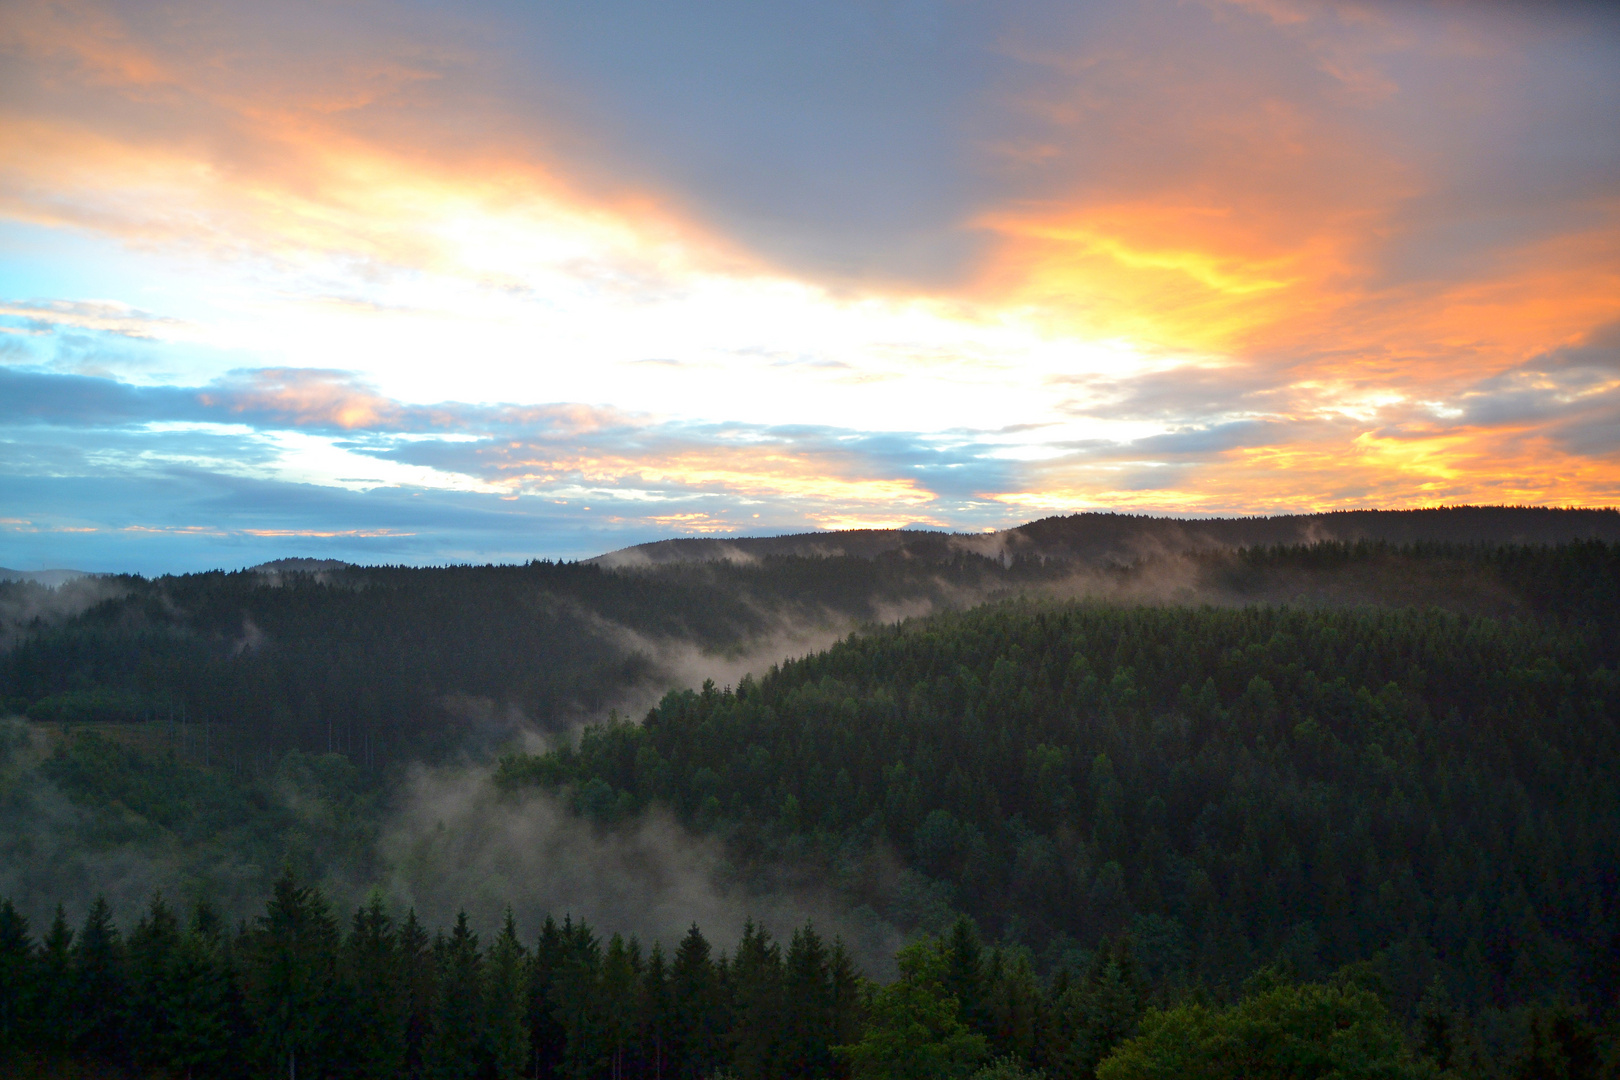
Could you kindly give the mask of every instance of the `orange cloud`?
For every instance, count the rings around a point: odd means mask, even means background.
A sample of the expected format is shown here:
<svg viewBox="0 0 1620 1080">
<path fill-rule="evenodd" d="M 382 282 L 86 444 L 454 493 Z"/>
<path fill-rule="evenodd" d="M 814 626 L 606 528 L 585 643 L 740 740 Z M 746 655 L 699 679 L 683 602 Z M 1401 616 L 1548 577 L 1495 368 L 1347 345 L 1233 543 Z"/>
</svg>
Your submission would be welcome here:
<svg viewBox="0 0 1620 1080">
<path fill-rule="evenodd" d="M 548 231 L 569 242 L 653 266 L 668 263 L 737 267 L 750 261 L 736 249 L 692 224 L 649 191 L 597 182 L 587 191 L 565 181 L 547 161 L 545 118 L 504 112 L 478 85 L 480 58 L 429 38 L 435 27 L 391 26 L 388 19 L 319 33 L 325 23 L 363 18 L 363 11 L 289 14 L 284 25 L 260 10 L 175 21 L 172 12 L 148 12 L 138 26 L 108 3 L 39 1 L 12 5 L 0 31 L 0 50 L 27 91 L 0 109 L 0 212 L 18 221 L 95 230 L 143 246 L 197 248 L 218 256 L 266 255 L 293 260 L 329 255 L 403 267 L 473 274 L 487 284 L 522 287 L 522 275 L 489 264 L 488 251 L 467 251 L 467 243 L 533 244 L 510 234 L 513 223 Z M 310 41 L 285 41 L 287 29 L 302 30 Z M 523 250 L 500 252 L 507 263 L 521 262 Z"/>
<path fill-rule="evenodd" d="M 1009 41 L 1003 47 L 1033 74 L 1005 94 L 1010 120 L 977 162 L 998 180 L 960 220 L 989 240 L 957 294 L 921 298 L 963 316 L 931 322 L 917 345 L 899 321 L 880 344 L 927 367 L 1017 365 L 1018 351 L 963 347 L 967 323 L 1033 325 L 1047 356 L 1114 339 L 1146 357 L 1138 381 L 1179 354 L 1233 378 L 1223 399 L 1128 418 L 1169 430 L 1266 419 L 1266 444 L 1213 450 L 1193 460 L 1134 460 L 1130 445 L 1024 468 L 1014 490 L 983 497 L 1030 510 L 1102 505 L 1176 510 L 1300 509 L 1454 501 L 1617 502 L 1620 464 L 1604 445 L 1579 453 L 1537 417 L 1442 426 L 1411 418 L 1421 402 L 1452 410 L 1475 384 L 1620 321 L 1620 203 L 1611 190 L 1559 189 L 1544 208 L 1522 192 L 1497 198 L 1469 173 L 1476 148 L 1444 127 L 1512 102 L 1526 83 L 1510 45 L 1476 34 L 1478 78 L 1440 93 L 1409 77 L 1458 43 L 1396 13 L 1295 0 L 1212 0 L 1179 8 L 1193 26 L 1235 34 L 1213 47 L 1190 31 L 1146 37 L 1135 23 L 1065 45 Z M 424 27 L 389 24 L 326 41 L 295 17 L 281 38 L 273 9 L 176 18 L 165 8 L 125 16 L 94 0 L 13 4 L 0 30 L 0 50 L 19 92 L 0 108 L 0 212 L 14 220 L 99 231 L 137 245 L 186 245 L 219 256 L 319 263 L 358 277 L 389 267 L 443 271 L 502 295 L 532 289 L 537 260 L 603 291 L 679 293 L 702 270 L 765 274 L 764 261 L 688 219 L 652 182 L 574 184 L 558 147 L 590 140 L 491 96 L 474 57 Z M 552 437 L 627 429 L 619 448 L 548 452 L 515 435 L 489 471 L 508 491 L 568 482 L 802 501 L 828 527 L 904 523 L 942 500 L 903 470 L 763 445 L 676 448 L 634 438 L 644 421 L 585 405 L 468 410 L 404 405 L 343 374 L 278 368 L 204 389 L 201 404 L 294 427 L 406 430 L 542 427 Z M 125 308 L 9 304 L 0 316 L 140 336 L 180 334 Z M 1108 400 L 1053 405 L 1057 376 L 1030 396 L 1028 424 L 1113 419 Z M 817 362 L 849 365 L 848 384 L 912 373 L 825 354 Z M 687 532 L 722 528 L 722 519 L 682 512 L 652 519 Z M 349 301 L 303 297 L 307 307 L 341 308 Z M 1034 459 L 1067 452 L 1034 446 Z"/>
<path fill-rule="evenodd" d="M 372 428 L 395 424 L 403 411 L 399 404 L 355 383 L 344 373 L 269 369 L 255 372 L 251 382 L 228 385 L 228 389 L 200 393 L 197 400 L 206 407 L 219 406 L 234 414 L 267 414 L 299 426 L 333 426 L 344 429 Z"/>
<path fill-rule="evenodd" d="M 243 534 L 258 537 L 305 537 L 328 538 L 341 537 L 356 538 L 406 537 L 418 535 L 413 532 L 405 532 L 389 529 L 373 529 L 369 530 L 353 529 L 346 530 L 242 529 Z"/>
<path fill-rule="evenodd" d="M 838 463 L 827 456 L 808 456 L 768 446 L 749 446 L 629 455 L 563 453 L 534 459 L 520 453 L 496 466 L 502 483 L 513 486 L 547 486 L 574 479 L 586 484 L 652 488 L 674 487 L 692 490 L 721 492 L 745 498 L 787 498 L 809 502 L 864 506 L 919 507 L 938 498 L 912 478 L 845 476 L 835 472 Z"/>
<path fill-rule="evenodd" d="M 1026 513 L 1110 507 L 1167 512 L 1300 512 L 1373 506 L 1403 508 L 1454 504 L 1596 506 L 1620 505 L 1620 470 L 1613 461 L 1576 453 L 1532 425 L 1463 428 L 1423 427 L 1397 432 L 1357 431 L 1230 450 L 1188 466 L 1134 461 L 1109 461 L 1059 467 L 1030 477 L 1040 482 L 1029 490 L 985 496 Z"/>
</svg>

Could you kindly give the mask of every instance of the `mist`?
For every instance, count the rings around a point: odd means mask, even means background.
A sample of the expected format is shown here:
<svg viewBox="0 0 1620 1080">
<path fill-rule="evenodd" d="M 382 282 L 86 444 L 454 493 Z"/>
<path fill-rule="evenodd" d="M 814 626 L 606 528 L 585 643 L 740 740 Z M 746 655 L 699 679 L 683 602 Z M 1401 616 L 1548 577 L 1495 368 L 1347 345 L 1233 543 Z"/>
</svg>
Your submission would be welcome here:
<svg viewBox="0 0 1620 1080">
<path fill-rule="evenodd" d="M 476 927 L 496 928 L 509 907 L 526 937 L 532 937 L 546 916 L 583 918 L 605 934 L 617 932 L 673 946 L 694 922 L 717 948 L 730 948 L 750 920 L 783 938 L 810 920 L 824 937 L 839 937 L 867 973 L 886 972 L 903 937 L 897 928 L 811 880 L 781 880 L 765 888 L 739 881 L 720 841 L 689 832 L 664 809 L 656 808 L 616 827 L 600 827 L 574 815 L 556 795 L 538 791 L 507 792 L 497 789 L 485 768 L 413 769 L 379 838 L 378 854 L 387 869 L 380 884 L 394 908 L 413 907 L 427 925 L 447 925 L 464 909 Z"/>
<path fill-rule="evenodd" d="M 56 625 L 78 616 L 101 602 L 126 595 L 128 588 L 115 578 L 85 575 L 52 585 L 26 580 L 0 581 L 0 650 L 9 649 L 22 637 L 37 627 Z"/>
</svg>

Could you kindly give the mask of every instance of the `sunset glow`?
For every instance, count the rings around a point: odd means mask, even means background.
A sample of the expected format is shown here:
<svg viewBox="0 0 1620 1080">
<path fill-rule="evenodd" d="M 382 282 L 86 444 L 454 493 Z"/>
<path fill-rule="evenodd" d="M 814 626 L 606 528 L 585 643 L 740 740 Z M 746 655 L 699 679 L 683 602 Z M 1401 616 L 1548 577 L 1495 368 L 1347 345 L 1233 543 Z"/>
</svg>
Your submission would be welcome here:
<svg viewBox="0 0 1620 1080">
<path fill-rule="evenodd" d="M 1620 504 L 1620 23 L 1604 7 L 1309 2 L 1008 4 L 994 18 L 941 7 L 919 23 L 853 10 L 822 22 L 711 13 L 685 24 L 633 4 L 551 14 L 472 5 L 447 13 L 376 4 L 195 8 L 19 0 L 0 9 L 0 425 L 0 563 L 167 570 L 308 553 L 381 562 L 586 555 L 655 536 L 913 525 L 975 531 L 1075 509 L 1233 513 L 1474 503 Z"/>
</svg>

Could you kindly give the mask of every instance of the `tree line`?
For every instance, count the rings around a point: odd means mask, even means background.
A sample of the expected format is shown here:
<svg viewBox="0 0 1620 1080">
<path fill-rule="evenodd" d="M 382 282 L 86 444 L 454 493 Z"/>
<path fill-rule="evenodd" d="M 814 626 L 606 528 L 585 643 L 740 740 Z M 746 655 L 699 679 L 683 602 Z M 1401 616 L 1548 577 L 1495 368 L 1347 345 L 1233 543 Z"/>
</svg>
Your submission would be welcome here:
<svg viewBox="0 0 1620 1080">
<path fill-rule="evenodd" d="M 521 941 L 511 916 L 485 946 L 463 913 L 449 930 L 429 934 L 412 911 L 396 921 L 377 895 L 355 910 L 344 932 L 319 890 L 283 875 L 259 917 L 231 929 L 204 903 L 183 919 L 159 896 L 124 937 L 104 899 L 93 902 L 81 928 L 71 929 L 61 909 L 37 944 L 11 901 L 0 901 L 0 1042 L 15 1061 L 29 1056 L 93 1061 L 135 1072 L 194 1077 L 262 1075 L 296 1077 L 553 1078 L 705 1077 L 724 1069 L 746 1077 L 829 1076 L 838 1068 L 831 1050 L 858 1035 L 860 977 L 840 942 L 827 942 L 807 923 L 784 944 L 750 923 L 731 954 L 717 953 L 695 924 L 671 952 L 614 933 L 605 940 L 584 921 L 546 919 L 535 942 Z"/>
<path fill-rule="evenodd" d="M 1585 627 L 1613 661 L 1620 632 L 1620 545 L 1594 541 L 1535 547 L 1369 541 L 1195 551 L 1184 558 L 1089 562 L 1094 549 L 1047 521 L 1027 526 L 1009 552 L 990 558 L 936 534 L 918 536 L 872 557 L 766 555 L 751 563 L 673 563 L 638 568 L 538 561 L 519 566 L 355 567 L 317 572 L 213 572 L 156 578 L 108 577 L 83 587 L 102 599 L 70 615 L 51 615 L 61 599 L 37 583 L 0 581 L 0 712 L 68 724 L 93 722 L 162 725 L 197 759 L 267 775 L 287 752 L 343 754 L 371 777 L 412 761 L 493 747 L 512 734 L 512 715 L 542 727 L 564 726 L 572 716 L 600 710 L 630 689 L 668 683 L 649 651 L 631 644 L 634 636 L 724 652 L 787 624 L 860 623 L 898 605 L 945 611 L 999 596 L 1065 588 L 1080 571 L 1088 588 L 1151 598 L 1162 575 L 1192 568 L 1188 597 L 1240 602 L 1427 604 L 1471 610 L 1484 606 Z M 1460 510 L 1436 514 L 1423 533 L 1473 528 Z"/>
<path fill-rule="evenodd" d="M 523 942 L 510 917 L 486 946 L 461 915 L 450 930 L 429 935 L 411 911 L 397 922 L 377 896 L 355 910 L 345 934 L 319 891 L 283 875 L 260 916 L 230 930 L 202 903 L 184 919 L 156 897 L 125 937 L 104 900 L 93 902 L 81 929 L 70 929 L 61 911 L 37 944 L 10 901 L 0 901 L 0 1063 L 23 1076 L 73 1063 L 138 1077 L 432 1078 L 436 1080 L 583 1078 L 853 1078 L 857 1080 L 1068 1080 L 1140 1080 L 1170 1076 L 1411 1080 L 1489 1075 L 1580 1080 L 1614 1075 L 1605 1035 L 1566 1005 L 1541 1010 L 1529 1019 L 1529 1038 L 1503 1070 L 1496 1070 L 1473 1034 L 1448 1014 L 1431 1009 L 1408 1031 L 1387 1010 L 1369 971 L 1350 969 L 1319 983 L 1299 983 L 1274 968 L 1259 973 L 1225 1006 L 1199 996 L 1154 1001 L 1123 935 L 1079 968 L 1037 978 L 1023 949 L 986 948 L 967 919 L 900 950 L 898 978 L 884 986 L 861 977 L 838 942 L 828 944 L 807 923 L 785 945 L 750 923 L 730 954 L 717 954 L 694 924 L 670 955 L 614 933 L 606 942 L 584 921 L 546 919 L 533 945 Z"/>
<path fill-rule="evenodd" d="M 454 752 L 479 752 L 512 735 L 514 716 L 547 728 L 667 676 L 630 639 L 675 640 L 706 650 L 731 648 L 784 622 L 868 619 L 885 604 L 945 602 L 952 591 L 990 589 L 1028 574 L 961 552 L 923 567 L 898 558 L 771 559 L 757 566 L 679 564 L 640 571 L 541 561 L 516 566 L 369 567 L 313 573 L 213 572 L 156 578 L 107 577 L 94 585 L 106 597 L 69 617 L 52 617 L 52 591 L 30 582 L 0 582 L 0 623 L 8 610 L 38 612 L 0 636 L 0 712 L 60 723 L 149 724 L 184 738 L 193 758 L 267 774 L 288 751 L 343 754 L 369 775 Z"/>
</svg>

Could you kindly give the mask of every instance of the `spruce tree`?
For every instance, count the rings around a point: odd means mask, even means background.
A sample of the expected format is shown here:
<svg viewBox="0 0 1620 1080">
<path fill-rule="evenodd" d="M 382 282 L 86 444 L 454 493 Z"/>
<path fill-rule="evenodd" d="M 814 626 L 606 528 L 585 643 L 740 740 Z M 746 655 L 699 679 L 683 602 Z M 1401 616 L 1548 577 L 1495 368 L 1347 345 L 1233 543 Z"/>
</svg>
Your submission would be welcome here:
<svg viewBox="0 0 1620 1080">
<path fill-rule="evenodd" d="M 197 903 L 188 931 L 180 938 L 171 967 L 173 1021 L 161 1056 L 169 1067 L 186 1077 L 221 1074 L 228 1063 L 240 1060 L 245 1022 L 237 989 L 236 971 L 231 963 L 217 916 L 206 902 Z"/>
<path fill-rule="evenodd" d="M 129 1033 L 132 1055 L 138 1063 L 149 1066 L 165 1066 L 182 1004 L 177 998 L 174 982 L 174 969 L 181 938 L 179 921 L 159 893 L 154 896 L 147 911 L 130 934 L 127 948 L 129 972 Z"/>
<path fill-rule="evenodd" d="M 248 951 L 248 1003 L 265 1063 L 285 1073 L 289 1080 L 297 1080 L 301 1066 L 305 1076 L 318 1076 L 321 1068 L 320 1056 L 326 1040 L 336 1034 L 331 1028 L 338 932 L 322 895 L 313 887 L 299 886 L 288 869 L 276 882 L 264 915 L 258 917 L 245 945 Z"/>
<path fill-rule="evenodd" d="M 373 891 L 366 903 L 355 911 L 343 950 L 341 973 L 346 1011 L 346 1056 L 360 1076 L 398 1076 L 405 1060 L 407 979 L 401 964 L 396 931 L 379 892 Z"/>
<path fill-rule="evenodd" d="M 482 961 L 477 936 L 470 930 L 466 913 L 461 911 L 451 933 L 435 944 L 439 979 L 434 1011 L 434 1029 L 428 1048 L 426 1073 L 430 1080 L 474 1080 L 489 1055 L 482 978 Z"/>
<path fill-rule="evenodd" d="M 809 1079 L 831 1075 L 835 1066 L 829 1045 L 836 1043 L 838 1021 L 836 995 L 826 947 L 812 925 L 807 922 L 791 939 L 784 963 L 782 1037 L 778 1068 L 784 1077 Z"/>
<path fill-rule="evenodd" d="M 567 948 L 562 929 L 549 914 L 543 922 L 530 968 L 529 993 L 527 1016 L 529 1047 L 530 1075 L 537 1080 L 550 1080 L 562 1076 L 567 1043 L 567 1031 L 562 1018 L 562 1004 L 559 994 Z"/>
<path fill-rule="evenodd" d="M 663 1080 L 669 1071 L 670 1036 L 674 1022 L 674 1006 L 666 963 L 661 943 L 655 942 L 650 952 L 640 984 L 640 997 L 641 1039 L 645 1064 L 643 1075 L 651 1080 Z"/>
<path fill-rule="evenodd" d="M 746 925 L 731 966 L 730 1050 L 735 1073 L 744 1080 L 757 1080 L 778 1075 L 783 1006 L 783 975 L 780 950 L 768 933 L 750 921 Z"/>
<path fill-rule="evenodd" d="M 98 895 L 92 903 L 83 926 L 75 942 L 72 956 L 73 1014 L 76 1023 L 75 1044 L 80 1051 L 93 1059 L 111 1063 L 121 1063 L 127 1056 L 128 989 L 122 940 L 105 897 Z"/>
<path fill-rule="evenodd" d="M 420 1080 L 427 1075 L 427 1054 L 434 1030 L 433 1010 L 437 994 L 437 970 L 428 935 L 411 907 L 407 912 L 398 937 L 398 964 L 402 986 L 401 994 L 404 1017 L 403 1050 L 403 1075 L 414 1080 Z"/>
<path fill-rule="evenodd" d="M 518 937 L 512 911 L 508 907 L 501 930 L 488 951 L 484 966 L 484 995 L 486 1019 L 496 1080 L 514 1080 L 523 1074 L 528 1060 L 528 1042 L 525 1022 L 529 984 L 527 951 Z"/>
<path fill-rule="evenodd" d="M 683 1080 L 698 1080 L 721 1064 L 723 1024 L 720 975 L 711 957 L 711 947 L 694 922 L 679 945 L 671 965 L 670 989 L 674 1002 L 674 1022 L 671 1034 L 671 1059 L 675 1075 Z"/>
<path fill-rule="evenodd" d="M 610 940 L 601 964 L 600 991 L 604 1050 L 608 1060 L 607 1076 L 612 1080 L 623 1080 L 632 1061 L 637 1024 L 635 1010 L 638 1003 L 638 973 L 631 951 L 622 935 L 615 933 Z"/>
<path fill-rule="evenodd" d="M 21 1045 L 24 1037 L 24 1025 L 32 1008 L 35 993 L 36 965 L 27 919 L 18 912 L 10 899 L 0 900 L 0 1054 Z"/>
<path fill-rule="evenodd" d="M 73 975 L 73 951 L 74 932 L 69 927 L 63 906 L 58 903 L 51 926 L 43 941 L 38 961 L 32 1012 L 25 1030 L 27 1040 L 40 1049 L 59 1052 L 69 1049 L 73 1044 L 77 1028 Z"/>
</svg>

